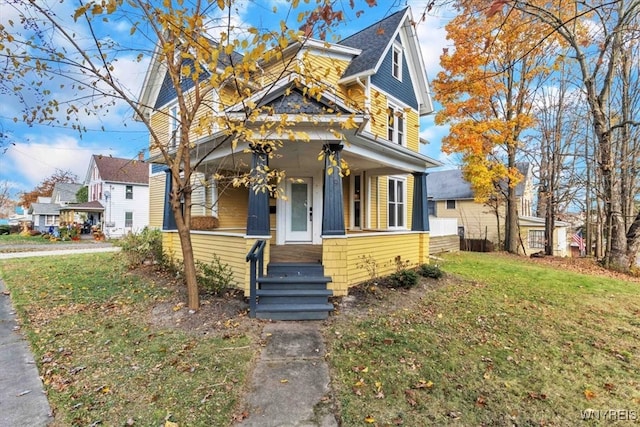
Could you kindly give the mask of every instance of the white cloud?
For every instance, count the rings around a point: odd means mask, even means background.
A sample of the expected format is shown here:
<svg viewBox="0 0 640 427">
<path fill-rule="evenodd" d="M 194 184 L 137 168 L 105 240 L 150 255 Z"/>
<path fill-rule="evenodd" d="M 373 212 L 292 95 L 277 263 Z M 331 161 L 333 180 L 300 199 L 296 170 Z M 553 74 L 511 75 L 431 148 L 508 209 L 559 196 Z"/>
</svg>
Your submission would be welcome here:
<svg viewBox="0 0 640 427">
<path fill-rule="evenodd" d="M 117 155 L 111 150 L 107 150 L 94 144 L 88 144 L 68 135 L 60 134 L 43 133 L 39 134 L 25 135 L 26 142 L 15 142 L 1 157 L 2 169 L 0 180 L 10 180 L 14 177 L 20 177 L 20 181 L 24 183 L 22 190 L 29 190 L 36 186 L 44 179 L 52 175 L 58 169 L 65 171 L 67 170 L 77 175 L 80 182 L 84 180 L 91 155 L 97 153 Z"/>
</svg>

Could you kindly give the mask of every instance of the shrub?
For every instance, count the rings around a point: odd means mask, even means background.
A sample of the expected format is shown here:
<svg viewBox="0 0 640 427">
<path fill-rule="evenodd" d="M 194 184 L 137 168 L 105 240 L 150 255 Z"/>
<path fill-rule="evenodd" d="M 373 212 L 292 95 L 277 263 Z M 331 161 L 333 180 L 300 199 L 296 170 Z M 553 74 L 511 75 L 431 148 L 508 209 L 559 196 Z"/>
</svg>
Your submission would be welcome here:
<svg viewBox="0 0 640 427">
<path fill-rule="evenodd" d="M 410 288 L 415 286 L 418 282 L 419 277 L 417 273 L 413 270 L 409 269 L 402 269 L 391 274 L 388 278 L 389 282 L 389 286 L 393 288 Z"/>
<path fill-rule="evenodd" d="M 114 243 L 122 248 L 122 252 L 126 259 L 130 267 L 135 267 L 146 261 L 157 263 L 162 261 L 162 235 L 161 230 L 145 228 L 139 234 L 130 233 Z"/>
<path fill-rule="evenodd" d="M 421 276 L 429 278 L 438 279 L 442 277 L 444 273 L 443 272 L 437 265 L 423 264 L 419 267 L 419 268 L 418 272 Z"/>
<path fill-rule="evenodd" d="M 229 265 L 221 262 L 220 258 L 214 254 L 211 263 L 206 263 L 196 260 L 196 266 L 198 277 L 198 282 L 200 285 L 200 291 L 207 293 L 211 293 L 215 295 L 219 295 L 224 290 L 230 287 L 233 277 L 233 273 Z"/>
<path fill-rule="evenodd" d="M 0 235 L 6 235 L 10 234 L 10 226 L 8 225 L 3 225 L 5 224 L 1 225 L 0 226 Z"/>
</svg>

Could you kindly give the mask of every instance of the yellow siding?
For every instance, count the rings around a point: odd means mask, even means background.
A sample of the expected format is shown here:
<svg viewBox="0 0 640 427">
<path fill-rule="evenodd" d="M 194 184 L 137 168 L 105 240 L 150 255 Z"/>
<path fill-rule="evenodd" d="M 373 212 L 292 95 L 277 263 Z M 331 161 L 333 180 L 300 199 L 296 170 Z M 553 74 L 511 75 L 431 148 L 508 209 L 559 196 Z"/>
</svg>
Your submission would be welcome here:
<svg viewBox="0 0 640 427">
<path fill-rule="evenodd" d="M 386 140 L 387 138 L 388 113 L 387 106 L 387 97 L 383 94 L 374 89 L 371 89 L 370 94 L 371 98 L 370 103 L 370 116 L 371 132 L 378 137 Z"/>
<path fill-rule="evenodd" d="M 380 221 L 379 225 L 380 229 L 387 229 L 388 225 L 388 178 L 385 176 L 380 176 L 378 180 L 379 182 L 378 188 L 379 194 L 379 213 Z"/>
<path fill-rule="evenodd" d="M 365 96 L 364 89 L 360 85 L 356 84 L 346 86 L 342 87 L 342 91 L 344 95 L 346 104 L 357 110 L 364 110 L 365 106 Z"/>
<path fill-rule="evenodd" d="M 471 200 L 456 200 L 456 209 L 446 209 L 446 201 L 438 201 L 436 205 L 436 216 L 442 218 L 457 218 L 459 226 L 464 226 L 465 238 L 474 239 L 487 239 L 497 244 L 498 242 L 498 230 L 496 216 L 494 210 L 484 204 L 475 202 Z M 504 239 L 504 209 L 500 209 L 500 237 Z"/>
<path fill-rule="evenodd" d="M 168 110 L 169 109 L 165 108 L 157 112 L 153 112 L 150 118 L 150 125 L 154 130 L 162 142 L 163 141 L 169 141 L 169 122 L 167 114 Z M 158 155 L 160 153 L 158 147 L 156 147 L 150 137 L 150 156 Z"/>
<path fill-rule="evenodd" d="M 161 228 L 163 224 L 164 204 L 164 197 L 166 174 L 162 173 L 163 174 L 150 175 L 149 180 L 149 226 L 152 228 Z"/>
<path fill-rule="evenodd" d="M 232 283 L 234 287 L 244 290 L 247 295 L 249 288 L 249 264 L 245 260 L 247 254 L 253 245 L 256 239 L 248 239 L 241 235 L 233 235 L 221 233 L 201 232 L 192 232 L 191 237 L 194 256 L 195 260 L 206 263 L 210 263 L 213 259 L 213 254 L 217 255 L 222 263 L 228 265 L 231 269 L 233 273 L 233 278 Z M 183 260 L 181 247 L 178 234 L 175 232 L 163 232 L 163 248 L 166 253 L 170 254 L 177 260 Z M 269 245 L 265 245 L 265 266 L 268 262 L 269 258 Z"/>
<path fill-rule="evenodd" d="M 342 179 L 343 199 L 344 214 L 345 230 L 350 227 L 350 214 L 351 210 L 350 195 L 350 178 L 347 176 Z"/>
<path fill-rule="evenodd" d="M 334 295 L 346 295 L 349 287 L 362 282 L 372 279 L 373 273 L 370 272 L 375 269 L 377 277 L 385 276 L 397 270 L 396 258 L 400 256 L 400 262 L 409 267 L 414 267 L 428 262 L 428 247 L 429 237 L 428 233 L 408 232 L 406 233 L 376 233 L 357 235 L 351 235 L 347 238 L 324 238 L 323 243 L 323 264 L 325 268 L 325 274 L 333 278 L 329 287 L 334 291 Z"/>
<path fill-rule="evenodd" d="M 406 118 L 407 148 L 415 152 L 419 152 L 419 130 L 420 132 L 419 115 L 414 109 L 406 113 Z"/>
<path fill-rule="evenodd" d="M 411 175 L 407 175 L 406 184 L 406 218 L 405 225 L 407 229 L 411 229 L 412 225 L 412 219 L 413 199 L 414 177 Z"/>
<path fill-rule="evenodd" d="M 248 190 L 244 187 L 233 188 L 232 186 L 224 189 L 220 189 L 218 205 L 219 219 L 219 226 L 221 229 L 228 228 L 246 228 L 248 211 Z"/>
<path fill-rule="evenodd" d="M 370 206 L 367 207 L 367 209 L 370 214 L 370 224 L 366 224 L 367 227 L 372 228 L 377 228 L 378 224 L 378 206 L 377 199 L 379 195 L 378 186 L 379 177 L 370 177 Z"/>
<path fill-rule="evenodd" d="M 315 80 L 331 86 L 338 87 L 337 82 L 342 76 L 349 63 L 345 60 L 340 60 L 326 56 L 322 56 L 317 54 L 307 54 L 304 58 L 304 68 L 313 78 Z M 344 94 L 339 94 L 343 97 L 344 97 Z"/>
</svg>

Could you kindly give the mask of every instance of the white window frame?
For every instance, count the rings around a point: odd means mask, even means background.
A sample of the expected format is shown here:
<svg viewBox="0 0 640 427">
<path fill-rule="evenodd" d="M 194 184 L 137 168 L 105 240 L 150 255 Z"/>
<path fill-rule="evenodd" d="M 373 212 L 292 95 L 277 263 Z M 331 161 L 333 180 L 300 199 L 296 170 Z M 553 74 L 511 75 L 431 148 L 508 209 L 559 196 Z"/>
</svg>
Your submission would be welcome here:
<svg viewBox="0 0 640 427">
<path fill-rule="evenodd" d="M 403 57 L 403 52 L 402 47 L 398 44 L 394 44 L 392 50 L 392 68 L 391 73 L 393 77 L 402 82 Z"/>
<path fill-rule="evenodd" d="M 134 219 L 134 215 L 133 211 L 126 211 L 125 213 L 125 217 L 124 224 L 125 228 L 133 228 Z M 128 225 L 127 215 L 130 214 L 130 222 Z"/>
<path fill-rule="evenodd" d="M 534 249 L 545 249 L 545 237 L 544 230 L 529 230 L 528 235 L 528 242 L 529 248 Z"/>
<path fill-rule="evenodd" d="M 125 185 L 125 199 L 128 200 L 133 200 L 133 185 Z M 129 190 L 130 188 L 130 192 Z"/>
<path fill-rule="evenodd" d="M 169 139 L 170 141 L 169 148 L 175 149 L 179 143 L 180 137 L 180 112 L 178 104 L 169 107 Z"/>
<path fill-rule="evenodd" d="M 407 219 L 407 182 L 406 177 L 390 176 L 387 183 L 387 225 L 388 229 L 406 229 Z M 396 196 L 400 195 L 403 199 L 399 201 L 397 196 L 392 202 L 391 192 L 389 190 L 393 183 L 395 183 L 393 186 L 393 194 Z M 391 222 L 391 217 L 390 213 L 392 206 L 395 214 L 395 220 L 393 224 Z M 398 183 L 402 183 L 402 191 L 398 193 Z M 399 217 L 398 213 L 400 213 L 402 217 L 402 222 L 397 221 Z"/>
<path fill-rule="evenodd" d="M 219 205 L 218 182 L 212 175 L 209 180 L 205 189 L 205 203 L 210 204 L 211 207 L 210 211 L 212 216 L 218 218 L 219 216 Z"/>
<path fill-rule="evenodd" d="M 387 136 L 390 142 L 405 146 L 406 144 L 406 115 L 404 109 L 390 103 L 388 106 L 388 132 Z"/>
<path fill-rule="evenodd" d="M 352 229 L 360 230 L 364 228 L 363 225 L 364 219 L 363 210 L 365 205 L 364 194 L 364 184 L 365 180 L 363 174 L 353 174 L 352 172 L 350 183 L 351 190 L 350 194 L 351 198 L 350 223 Z M 359 192 L 356 194 L 356 176 L 359 182 Z M 356 217 L 356 205 L 359 205 L 360 215 Z"/>
</svg>

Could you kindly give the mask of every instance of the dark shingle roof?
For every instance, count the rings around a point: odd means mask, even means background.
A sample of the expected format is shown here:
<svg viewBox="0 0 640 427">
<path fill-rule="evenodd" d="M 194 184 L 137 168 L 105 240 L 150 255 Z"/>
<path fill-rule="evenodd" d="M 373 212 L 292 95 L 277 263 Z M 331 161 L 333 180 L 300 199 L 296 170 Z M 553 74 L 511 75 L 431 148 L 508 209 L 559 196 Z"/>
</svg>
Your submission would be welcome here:
<svg viewBox="0 0 640 427">
<path fill-rule="evenodd" d="M 72 211 L 70 210 L 79 211 L 102 211 L 105 209 L 99 201 L 95 200 L 95 201 L 81 203 L 70 205 L 66 207 L 61 208 L 61 211 Z"/>
<path fill-rule="evenodd" d="M 101 178 L 105 181 L 110 182 L 141 184 L 148 185 L 149 179 L 149 171 L 147 163 L 137 160 L 110 157 L 99 155 L 94 155 L 93 157 Z"/>
<path fill-rule="evenodd" d="M 453 170 L 446 170 L 434 172 L 430 172 L 427 177 L 427 197 L 436 200 L 450 200 L 473 199 L 474 197 L 470 184 L 464 179 L 461 170 L 457 169 Z"/>
<path fill-rule="evenodd" d="M 29 214 L 44 215 L 58 215 L 61 207 L 60 205 L 53 203 L 32 203 L 29 209 Z"/>
<path fill-rule="evenodd" d="M 58 182 L 55 183 L 51 198 L 55 202 L 65 202 L 74 203 L 76 200 L 76 194 L 83 186 L 83 184 L 73 183 L 68 183 Z"/>
<path fill-rule="evenodd" d="M 446 170 L 434 172 L 430 172 L 427 177 L 427 191 L 428 197 L 437 200 L 454 200 L 473 199 L 474 195 L 470 183 L 464 179 L 462 171 L 458 169 L 453 170 Z M 529 170 L 529 163 L 517 163 L 516 166 L 524 178 L 516 185 L 516 195 L 519 197 L 523 195 Z"/>
<path fill-rule="evenodd" d="M 343 74 L 343 78 L 359 74 L 368 70 L 374 70 L 385 50 L 389 44 L 399 25 L 406 12 L 407 7 L 374 24 L 342 40 L 337 44 L 359 49 L 363 52 L 353 59 Z"/>
</svg>

